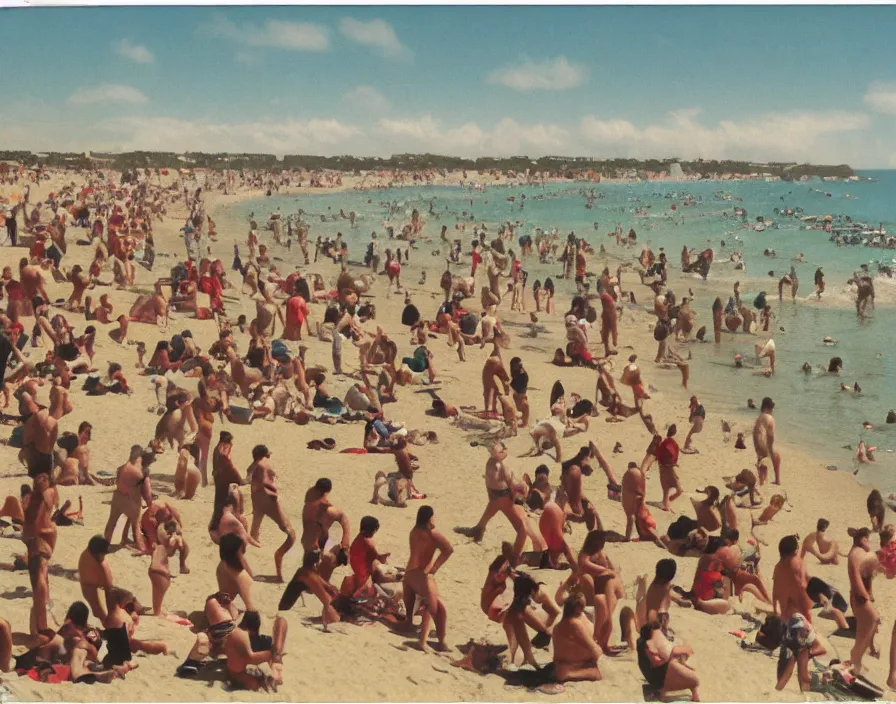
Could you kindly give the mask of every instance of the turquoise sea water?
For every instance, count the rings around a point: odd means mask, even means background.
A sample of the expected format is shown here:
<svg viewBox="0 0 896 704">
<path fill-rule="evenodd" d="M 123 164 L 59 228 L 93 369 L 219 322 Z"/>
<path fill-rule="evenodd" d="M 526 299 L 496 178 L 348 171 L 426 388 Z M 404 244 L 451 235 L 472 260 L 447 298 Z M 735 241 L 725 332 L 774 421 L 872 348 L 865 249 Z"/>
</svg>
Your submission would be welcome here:
<svg viewBox="0 0 896 704">
<path fill-rule="evenodd" d="M 671 264 L 669 285 L 679 297 L 694 290 L 699 325 L 711 325 L 710 303 L 721 293 L 725 302 L 735 280 L 741 281 L 742 298 L 749 303 L 761 289 L 767 291 L 776 317 L 772 324 L 778 353 L 778 373 L 772 380 L 757 376 L 748 369 L 735 371 L 730 361 L 737 350 L 752 360 L 755 336 L 725 335 L 721 346 L 693 344 L 692 386 L 707 408 L 711 428 L 723 417 L 748 431 L 755 413 L 745 408 L 746 398 L 774 397 L 781 439 L 803 443 L 813 454 L 844 470 L 854 470 L 852 447 L 862 438 L 880 448 L 876 464 L 862 466 L 858 476 L 888 491 L 896 490 L 896 452 L 896 426 L 883 423 L 888 410 L 896 405 L 896 353 L 892 343 L 896 313 L 896 280 L 876 279 L 878 307 L 865 322 L 858 319 L 844 282 L 862 263 L 895 257 L 896 251 L 857 246 L 837 248 L 825 232 L 802 229 L 799 219 L 776 217 L 774 208 L 802 208 L 805 215 L 845 214 L 876 229 L 880 223 L 896 235 L 896 171 L 861 172 L 875 182 L 651 182 L 624 184 L 549 184 L 545 187 L 487 187 L 483 192 L 455 187 L 406 188 L 372 192 L 352 192 L 264 198 L 235 205 L 227 216 L 231 227 L 253 212 L 260 224 L 278 207 L 285 216 L 303 209 L 313 238 L 342 232 L 349 245 L 349 260 L 360 261 L 372 230 L 385 239 L 384 221 L 389 220 L 387 202 L 398 203 L 391 220 L 397 233 L 415 206 L 426 219 L 425 233 L 437 241 L 441 225 L 448 225 L 450 238 L 461 237 L 467 250 L 471 240 L 469 215 L 488 224 L 491 234 L 503 220 L 523 222 L 517 234 L 556 227 L 563 237 L 571 230 L 597 248 L 603 242 L 611 256 L 629 260 L 639 255 L 642 243 L 649 242 L 655 253 L 664 246 Z M 683 244 L 699 250 L 712 246 L 717 255 L 707 282 L 679 271 L 680 252 Z M 797 303 L 777 303 L 777 280 L 800 252 L 806 261 L 795 265 L 801 281 Z M 421 244 L 412 264 L 427 267 L 430 277 L 440 274 L 444 259 L 430 255 L 440 244 Z M 817 367 L 836 355 L 845 361 L 841 377 L 799 371 L 805 360 Z M 607 234 L 617 226 L 636 229 L 639 244 L 633 249 L 619 248 Z M 560 264 L 540 265 L 534 256 L 523 261 L 531 280 L 560 273 Z M 759 215 L 779 225 L 758 233 L 733 216 L 734 205 L 746 208 L 750 227 Z M 823 265 L 828 288 L 820 303 L 812 296 L 814 271 Z M 747 273 L 718 262 L 735 249 L 745 254 Z M 359 213 L 358 227 L 352 231 L 346 219 L 329 220 L 341 210 Z M 861 395 L 839 391 L 840 382 L 862 386 Z M 584 189 L 601 195 L 589 210 Z M 573 283 L 555 280 L 559 289 L 572 293 Z M 823 336 L 839 339 L 837 347 L 824 346 Z M 275 253 L 298 265 L 297 248 L 290 255 Z M 458 221 L 469 223 L 465 235 L 454 230 Z M 686 193 L 698 201 L 694 206 L 682 206 Z M 647 302 L 646 290 L 635 285 L 640 302 Z M 603 263 L 594 257 L 588 269 L 599 271 Z M 767 247 L 777 251 L 775 259 L 762 255 Z M 871 431 L 861 428 L 866 419 L 876 426 Z M 721 192 L 733 200 L 720 200 Z"/>
</svg>

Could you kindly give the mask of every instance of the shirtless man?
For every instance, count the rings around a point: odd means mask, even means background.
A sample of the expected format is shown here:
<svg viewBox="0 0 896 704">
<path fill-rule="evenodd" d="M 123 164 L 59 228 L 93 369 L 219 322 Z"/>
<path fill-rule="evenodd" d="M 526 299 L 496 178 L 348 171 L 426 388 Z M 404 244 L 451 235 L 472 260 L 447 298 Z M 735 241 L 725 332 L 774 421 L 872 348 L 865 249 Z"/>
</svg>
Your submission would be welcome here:
<svg viewBox="0 0 896 704">
<path fill-rule="evenodd" d="M 499 512 L 505 515 L 516 532 L 516 539 L 513 548 L 511 563 L 516 564 L 522 554 L 526 542 L 527 534 L 524 509 L 514 503 L 514 495 L 523 491 L 523 487 L 517 483 L 511 470 L 506 466 L 507 448 L 503 442 L 498 441 L 492 448 L 485 472 L 488 503 L 478 523 L 470 532 L 477 541 L 481 539 L 490 520 Z"/>
<path fill-rule="evenodd" d="M 853 674 L 862 675 L 862 660 L 866 651 L 872 643 L 880 622 L 880 617 L 873 605 L 874 598 L 871 588 L 875 558 L 870 553 L 870 530 L 864 527 L 859 529 L 850 529 L 850 534 L 853 539 L 853 545 L 848 554 L 847 559 L 848 574 L 850 582 L 850 605 L 856 618 L 856 635 L 850 658 Z"/>
<path fill-rule="evenodd" d="M 602 677 L 597 662 L 604 653 L 593 637 L 591 624 L 585 613 L 585 599 L 580 593 L 568 598 L 564 604 L 562 618 L 553 629 L 553 660 L 557 681 L 561 683 L 573 681 L 600 681 Z"/>
<path fill-rule="evenodd" d="M 772 599 L 773 605 L 781 620 L 785 624 L 796 614 L 802 614 L 811 624 L 811 614 L 812 602 L 806 591 L 807 578 L 803 563 L 798 554 L 799 542 L 797 536 L 791 535 L 781 539 L 778 546 L 780 558 L 773 571 L 773 582 Z"/>
<path fill-rule="evenodd" d="M 47 630 L 47 609 L 49 602 L 48 566 L 56 545 L 57 533 L 56 525 L 52 520 L 52 514 L 60 502 L 56 489 L 51 486 L 49 474 L 44 471 L 34 475 L 32 492 L 28 504 L 24 511 L 24 520 L 22 538 L 27 547 L 27 561 L 33 596 L 33 604 L 31 612 L 31 635 L 36 637 Z"/>
<path fill-rule="evenodd" d="M 28 418 L 24 425 L 23 432 L 23 448 L 20 454 L 20 458 L 28 469 L 29 476 L 33 477 L 40 473 L 51 473 L 54 463 L 54 448 L 58 435 L 58 422 L 47 409 L 42 409 Z"/>
<path fill-rule="evenodd" d="M 109 542 L 101 536 L 97 535 L 90 539 L 86 548 L 80 555 L 78 563 L 78 573 L 82 593 L 93 614 L 101 623 L 105 623 L 107 613 L 99 597 L 98 590 L 103 589 L 108 596 L 108 590 L 113 587 L 113 579 L 110 565 L 105 559 L 109 549 Z"/>
<path fill-rule="evenodd" d="M 326 478 L 321 478 L 306 493 L 302 516 L 303 529 L 301 544 L 306 553 L 316 551 L 322 553 L 318 571 L 324 579 L 328 580 L 338 563 L 342 561 L 340 555 L 344 555 L 346 560 L 350 543 L 350 524 L 347 515 L 330 503 L 329 494 L 332 490 L 332 482 Z M 341 543 L 328 550 L 330 527 L 335 523 L 339 523 L 342 529 Z"/>
<path fill-rule="evenodd" d="M 673 602 L 685 608 L 690 607 L 691 603 L 673 591 L 673 580 L 677 571 L 677 564 L 673 558 L 665 558 L 658 561 L 656 565 L 654 578 L 644 593 L 644 598 L 637 603 L 636 615 L 638 628 L 649 622 L 655 622 L 660 624 L 665 634 L 669 636 L 669 609 Z"/>
<path fill-rule="evenodd" d="M 408 625 L 412 624 L 415 611 L 415 600 L 421 600 L 424 610 L 421 625 L 419 644 L 420 649 L 426 652 L 432 652 L 428 643 L 429 633 L 434 621 L 438 640 L 436 649 L 442 652 L 449 650 L 449 646 L 445 643 L 447 616 L 445 605 L 439 598 L 435 575 L 450 557 L 454 549 L 445 536 L 435 529 L 433 520 L 434 512 L 431 506 L 423 506 L 418 509 L 415 526 L 409 533 L 410 554 L 403 581 L 403 597 Z M 437 559 L 433 560 L 437 549 L 440 553 Z"/>
<path fill-rule="evenodd" d="M 118 468 L 116 476 L 116 488 L 113 492 L 110 507 L 110 515 L 104 530 L 104 537 L 107 542 L 111 542 L 113 534 L 120 517 L 124 514 L 132 529 L 136 548 L 140 553 L 145 550 L 144 541 L 140 528 L 140 522 L 142 503 L 142 486 L 145 480 L 142 461 L 143 447 L 135 444 L 131 449 L 128 462 Z M 126 541 L 127 536 L 123 533 L 122 542 Z"/>
<path fill-rule="evenodd" d="M 260 529 L 263 519 L 267 516 L 287 535 L 284 543 L 275 551 L 274 558 L 277 580 L 283 582 L 282 565 L 283 557 L 295 543 L 296 535 L 279 499 L 276 483 L 276 475 L 270 463 L 271 453 L 265 445 L 257 445 L 252 452 L 253 462 L 247 470 L 247 478 L 250 484 L 253 515 L 250 535 L 255 541 L 259 541 Z"/>
<path fill-rule="evenodd" d="M 28 264 L 28 259 L 23 257 L 19 264 L 20 278 L 25 300 L 26 308 L 31 308 L 31 302 L 36 295 L 40 295 L 44 302 L 49 302 L 52 300 L 46 290 L 45 285 L 45 281 L 41 269 L 46 269 L 49 265 L 36 266 Z M 25 315 L 30 314 L 26 309 Z"/>
<path fill-rule="evenodd" d="M 774 446 L 775 438 L 775 425 L 773 417 L 774 401 L 769 397 L 765 397 L 762 401 L 759 415 L 755 423 L 753 431 L 753 440 L 757 459 L 756 466 L 761 486 L 767 481 L 768 469 L 762 461 L 766 458 L 771 458 L 775 476 L 773 484 L 780 484 L 781 455 Z"/>
<path fill-rule="evenodd" d="M 816 531 L 809 533 L 803 541 L 800 553 L 800 557 L 804 559 L 807 552 L 813 555 L 819 560 L 821 564 L 839 564 L 840 555 L 838 542 L 827 537 L 825 533 L 829 525 L 829 521 L 824 518 L 820 518 L 817 523 Z"/>
<path fill-rule="evenodd" d="M 247 611 L 239 624 L 225 641 L 224 650 L 227 660 L 228 675 L 233 682 L 251 691 L 272 689 L 276 692 L 276 686 L 282 683 L 282 660 L 287 628 L 286 618 L 279 616 L 275 617 L 272 637 L 266 637 L 259 634 L 261 620 L 258 611 Z M 252 675 L 246 672 L 247 666 L 257 666 L 268 662 L 273 673 L 273 677 Z"/>
<path fill-rule="evenodd" d="M 84 485 L 93 485 L 98 483 L 96 478 L 90 473 L 90 451 L 88 444 L 92 436 L 92 425 L 87 421 L 83 421 L 78 427 L 78 445 L 71 454 L 70 457 L 78 462 L 78 483 Z"/>
</svg>

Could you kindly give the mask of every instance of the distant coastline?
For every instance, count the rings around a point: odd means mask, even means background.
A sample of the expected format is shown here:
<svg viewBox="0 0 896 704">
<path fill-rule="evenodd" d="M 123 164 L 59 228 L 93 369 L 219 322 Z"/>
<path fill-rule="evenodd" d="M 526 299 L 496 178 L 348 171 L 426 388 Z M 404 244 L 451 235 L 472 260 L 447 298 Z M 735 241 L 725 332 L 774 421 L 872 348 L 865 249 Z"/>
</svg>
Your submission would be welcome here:
<svg viewBox="0 0 896 704">
<path fill-rule="evenodd" d="M 394 171 L 399 172 L 475 172 L 479 174 L 513 174 L 518 178 L 598 181 L 602 179 L 681 180 L 720 180 L 769 179 L 791 181 L 812 178 L 847 179 L 857 175 L 850 165 L 820 165 L 791 162 L 757 162 L 726 160 L 635 159 L 625 158 L 603 159 L 588 157 L 548 156 L 532 159 L 527 156 L 464 158 L 430 154 L 399 154 L 386 158 L 377 157 L 292 155 L 280 157 L 270 154 L 188 152 L 184 153 L 138 151 L 117 153 L 95 152 L 41 152 L 0 150 L 0 162 L 15 163 L 31 168 L 40 167 L 82 169 L 105 168 L 121 171 L 138 168 L 175 169 L 238 170 L 242 169 L 328 171 L 347 173 Z"/>
</svg>

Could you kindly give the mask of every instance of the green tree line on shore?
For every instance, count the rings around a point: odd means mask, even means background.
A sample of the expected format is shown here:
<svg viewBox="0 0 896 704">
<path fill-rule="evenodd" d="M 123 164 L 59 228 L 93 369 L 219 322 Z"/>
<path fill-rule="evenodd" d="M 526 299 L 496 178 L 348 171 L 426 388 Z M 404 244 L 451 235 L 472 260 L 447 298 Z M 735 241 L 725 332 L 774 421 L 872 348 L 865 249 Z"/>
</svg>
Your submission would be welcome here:
<svg viewBox="0 0 896 704">
<path fill-rule="evenodd" d="M 271 154 L 189 152 L 185 153 L 136 151 L 112 154 L 14 151 L 0 151 L 0 162 L 15 162 L 30 168 L 47 167 L 64 167 L 76 169 L 111 168 L 122 171 L 136 169 L 245 169 L 335 171 L 354 173 L 386 170 L 419 171 L 424 170 L 494 172 L 537 173 L 574 178 L 589 172 L 608 178 L 634 174 L 641 177 L 670 170 L 671 164 L 678 163 L 684 176 L 718 177 L 724 174 L 767 174 L 789 180 L 796 180 L 803 176 L 833 177 L 842 178 L 854 175 L 853 169 L 847 165 L 820 165 L 777 162 L 765 163 L 725 160 L 680 160 L 676 158 L 639 160 L 630 158 L 598 159 L 579 157 L 548 156 L 532 159 L 527 156 L 465 158 L 431 154 L 396 154 L 388 158 L 343 156 L 287 155 L 281 158 Z"/>
</svg>

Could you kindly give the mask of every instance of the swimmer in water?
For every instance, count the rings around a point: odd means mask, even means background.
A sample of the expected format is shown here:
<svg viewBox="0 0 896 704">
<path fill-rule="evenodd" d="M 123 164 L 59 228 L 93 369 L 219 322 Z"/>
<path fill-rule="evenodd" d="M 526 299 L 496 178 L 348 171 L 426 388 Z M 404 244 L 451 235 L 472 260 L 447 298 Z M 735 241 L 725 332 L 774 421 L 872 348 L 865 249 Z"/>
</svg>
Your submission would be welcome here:
<svg viewBox="0 0 896 704">
<path fill-rule="evenodd" d="M 809 362 L 804 362 L 804 363 L 801 368 L 801 371 L 805 374 L 811 374 L 812 372 L 812 367 Z"/>
<path fill-rule="evenodd" d="M 839 340 L 833 338 L 829 336 L 828 336 L 823 339 L 823 343 L 826 345 L 831 346 L 838 344 Z"/>
</svg>

